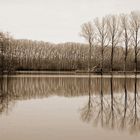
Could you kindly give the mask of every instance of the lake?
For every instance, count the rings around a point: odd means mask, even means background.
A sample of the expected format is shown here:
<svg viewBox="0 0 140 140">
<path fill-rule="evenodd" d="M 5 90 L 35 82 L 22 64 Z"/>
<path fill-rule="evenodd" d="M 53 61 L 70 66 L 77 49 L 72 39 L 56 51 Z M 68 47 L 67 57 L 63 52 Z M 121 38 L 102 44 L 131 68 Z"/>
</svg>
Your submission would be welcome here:
<svg viewBox="0 0 140 140">
<path fill-rule="evenodd" d="M 108 75 L 104 76 L 96 75 L 87 76 L 89 75 L 27 75 L 16 75 L 4 76 L 0 78 L 0 140 L 70 140 L 94 140 L 92 139 L 101 140 L 113 140 L 111 139 L 118 140 L 139 140 L 140 138 L 140 76 L 135 76 L 131 75 L 127 76 L 121 75 L 112 76 Z"/>
</svg>

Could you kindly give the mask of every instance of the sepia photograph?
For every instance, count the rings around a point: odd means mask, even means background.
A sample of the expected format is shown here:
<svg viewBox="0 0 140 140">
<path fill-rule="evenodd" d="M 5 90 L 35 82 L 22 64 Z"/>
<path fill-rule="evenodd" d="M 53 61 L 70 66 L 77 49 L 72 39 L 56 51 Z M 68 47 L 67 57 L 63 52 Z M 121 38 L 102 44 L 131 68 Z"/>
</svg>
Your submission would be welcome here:
<svg viewBox="0 0 140 140">
<path fill-rule="evenodd" d="M 94 140 L 139 140 L 140 138 L 140 0 L 0 0 L 0 140 Z"/>
</svg>

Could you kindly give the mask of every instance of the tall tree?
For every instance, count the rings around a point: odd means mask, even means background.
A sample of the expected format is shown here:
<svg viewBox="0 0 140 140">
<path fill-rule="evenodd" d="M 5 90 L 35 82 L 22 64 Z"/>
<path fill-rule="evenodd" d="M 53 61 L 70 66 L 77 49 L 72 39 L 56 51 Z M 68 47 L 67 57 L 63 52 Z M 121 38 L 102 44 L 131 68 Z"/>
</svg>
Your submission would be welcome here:
<svg viewBox="0 0 140 140">
<path fill-rule="evenodd" d="M 88 67 L 88 71 L 91 72 L 91 50 L 93 45 L 93 41 L 95 36 L 94 27 L 93 23 L 89 22 L 85 23 L 84 23 L 81 27 L 82 30 L 80 35 L 82 36 L 88 41 L 89 45 L 89 52 Z"/>
<path fill-rule="evenodd" d="M 7 33 L 0 32 L 0 72 L 2 75 L 5 69 L 6 71 L 7 65 L 5 64 L 7 64 L 5 60 L 6 55 L 7 57 L 6 50 L 8 45 L 9 47 L 9 34 Z"/>
<path fill-rule="evenodd" d="M 124 54 L 124 72 L 126 73 L 127 60 L 129 47 L 130 45 L 130 41 L 131 37 L 130 28 L 128 17 L 128 15 L 121 14 L 123 15 L 120 16 L 121 22 L 122 36 L 122 40 L 125 48 L 124 51 L 125 49 Z"/>
<path fill-rule="evenodd" d="M 105 46 L 106 48 L 109 44 L 108 36 L 107 27 L 107 21 L 105 17 L 103 17 L 100 22 L 99 18 L 96 18 L 94 22 L 95 22 L 95 24 L 97 31 L 97 45 L 98 43 L 100 47 L 101 45 L 101 74 L 103 74 L 104 56 Z"/>
<path fill-rule="evenodd" d="M 130 18 L 131 18 L 130 22 L 131 26 L 132 40 L 134 48 L 135 54 L 135 72 L 137 72 L 138 63 L 137 65 L 138 60 L 136 59 L 138 59 L 137 56 L 138 58 L 139 48 L 138 48 L 140 44 L 140 12 L 133 11 L 135 12 L 131 12 Z"/>
<path fill-rule="evenodd" d="M 113 62 L 114 64 L 114 54 L 115 48 L 118 44 L 119 43 L 122 31 L 120 29 L 120 21 L 118 17 L 119 16 L 111 15 L 113 16 L 108 16 L 107 19 L 108 35 L 110 41 L 111 49 L 111 71 L 113 71 L 114 67 Z"/>
</svg>

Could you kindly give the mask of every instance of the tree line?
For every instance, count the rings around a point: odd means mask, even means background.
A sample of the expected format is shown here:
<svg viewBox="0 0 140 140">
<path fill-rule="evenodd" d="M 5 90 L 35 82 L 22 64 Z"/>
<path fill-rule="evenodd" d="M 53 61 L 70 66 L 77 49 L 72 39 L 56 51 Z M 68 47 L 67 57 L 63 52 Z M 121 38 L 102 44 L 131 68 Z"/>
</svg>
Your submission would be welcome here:
<svg viewBox="0 0 140 140">
<path fill-rule="evenodd" d="M 101 19 L 97 18 L 93 21 L 89 22 L 83 24 L 82 27 L 81 35 L 88 41 L 89 44 L 89 64 L 91 59 L 91 48 L 96 46 L 99 45 L 101 49 L 100 51 L 100 55 L 101 59 L 100 64 L 101 72 L 103 72 L 104 68 L 104 63 L 106 47 L 110 47 L 110 69 L 111 71 L 115 70 L 115 58 L 116 48 L 121 48 L 123 53 L 122 57 L 123 63 L 124 63 L 122 68 L 120 69 L 125 71 L 129 69 L 127 68 L 129 61 L 129 53 L 133 53 L 132 59 L 133 63 L 133 69 L 136 73 L 139 68 L 139 58 L 140 36 L 140 12 L 133 11 L 128 15 L 122 14 L 118 16 L 116 15 L 112 15 L 106 16 Z M 91 68 L 90 64 L 89 65 L 89 70 L 91 70 Z M 118 60 L 119 58 L 119 53 L 118 55 Z"/>
<path fill-rule="evenodd" d="M 136 72 L 140 70 L 140 57 L 139 53 L 140 45 L 140 12 L 134 12 L 129 13 L 129 15 L 122 14 L 118 16 L 119 15 L 112 15 L 106 16 L 102 18 L 97 18 L 92 21 L 85 23 L 81 26 L 81 31 L 80 35 L 84 37 L 88 41 L 85 44 L 81 43 L 77 43 L 71 42 L 55 44 L 47 42 L 39 41 L 35 41 L 24 39 L 15 39 L 7 33 L 0 32 L 0 72 L 2 73 L 5 71 L 10 72 L 18 70 L 49 70 L 64 71 L 62 70 L 69 71 L 81 70 L 90 71 L 100 71 L 101 73 L 105 72 L 120 71 L 128 72 L 126 71 L 132 71 Z"/>
</svg>

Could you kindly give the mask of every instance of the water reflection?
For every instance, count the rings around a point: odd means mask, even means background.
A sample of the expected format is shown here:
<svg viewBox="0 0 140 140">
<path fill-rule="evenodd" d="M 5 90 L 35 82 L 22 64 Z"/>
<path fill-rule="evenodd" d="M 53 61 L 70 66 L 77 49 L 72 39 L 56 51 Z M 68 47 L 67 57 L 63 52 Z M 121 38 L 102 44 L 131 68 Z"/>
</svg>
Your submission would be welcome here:
<svg viewBox="0 0 140 140">
<path fill-rule="evenodd" d="M 112 129 L 125 130 L 132 132 L 130 133 L 135 133 L 140 131 L 140 97 L 138 93 L 140 90 L 140 80 L 136 74 L 134 78 L 126 78 L 128 77 L 123 78 L 109 77 L 104 78 L 103 76 L 94 78 L 90 76 L 88 77 L 63 77 L 59 76 L 55 77 L 17 77 L 19 76 L 13 77 L 0 77 L 0 113 L 8 113 L 12 109 L 15 104 L 17 100 L 23 100 L 49 97 L 54 95 L 68 97 L 74 97 L 87 96 L 87 102 L 80 110 L 80 115 L 81 119 L 85 122 L 90 123 L 97 127 L 100 126 L 104 128 Z"/>
<path fill-rule="evenodd" d="M 0 77 L 0 114 L 4 113 L 8 113 L 12 108 L 15 104 L 16 98 L 17 98 L 15 93 L 11 90 L 7 89 L 9 88 L 9 84 L 10 84 L 9 78 L 5 77 L 4 79 L 4 77 Z"/>
<path fill-rule="evenodd" d="M 117 79 L 113 78 L 113 75 L 110 79 L 110 91 L 108 91 L 108 95 L 105 89 L 106 81 L 101 75 L 100 82 L 100 87 L 99 94 L 97 95 L 93 94 L 89 94 L 88 103 L 80 110 L 81 112 L 81 119 L 85 122 L 91 123 L 97 127 L 97 126 L 101 126 L 101 127 L 110 129 L 127 130 L 131 133 L 136 133 L 140 131 L 140 97 L 138 93 L 139 89 L 139 80 L 136 74 L 133 79 L 127 79 L 126 77 L 123 79 Z M 122 90 L 113 90 L 117 88 Z M 89 79 L 90 81 L 90 76 Z"/>
</svg>

